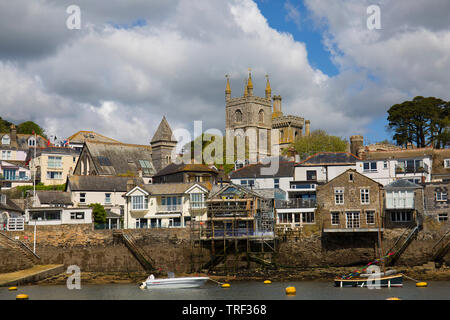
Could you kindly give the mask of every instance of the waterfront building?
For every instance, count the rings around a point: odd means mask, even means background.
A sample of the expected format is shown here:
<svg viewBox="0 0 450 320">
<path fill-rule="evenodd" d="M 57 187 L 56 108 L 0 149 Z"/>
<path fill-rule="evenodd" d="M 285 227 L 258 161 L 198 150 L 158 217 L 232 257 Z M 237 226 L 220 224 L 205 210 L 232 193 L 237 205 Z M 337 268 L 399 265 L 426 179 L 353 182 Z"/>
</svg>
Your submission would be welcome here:
<svg viewBox="0 0 450 320">
<path fill-rule="evenodd" d="M 347 169 L 347 170 L 323 185 L 317 186 L 317 219 L 321 221 L 322 231 L 328 234 L 350 234 L 355 233 L 376 234 L 383 229 L 382 218 L 384 199 L 383 185 L 359 173 L 353 169 Z"/>
<path fill-rule="evenodd" d="M 130 181 L 128 184 L 128 192 L 124 195 L 125 203 L 125 211 L 124 224 L 125 228 L 137 229 L 140 228 L 161 228 L 186 227 L 190 225 L 191 221 L 197 221 L 201 222 L 206 220 L 206 198 L 211 188 L 211 183 L 169 183 L 153 184 L 135 185 Z"/>
<path fill-rule="evenodd" d="M 449 195 L 450 191 L 450 179 L 446 182 L 432 182 L 424 184 L 424 195 L 425 211 L 425 215 L 432 218 L 433 220 L 444 223 L 449 223 L 450 207 L 450 199 Z"/>
<path fill-rule="evenodd" d="M 70 192 L 56 191 L 49 191 L 37 190 L 35 199 L 32 195 L 29 195 L 28 202 L 29 206 L 25 207 L 25 222 L 30 225 L 51 225 L 74 224 L 93 224 L 92 209 L 88 207 L 79 207 L 73 205 Z"/>
<path fill-rule="evenodd" d="M 416 184 L 405 179 L 399 179 L 385 186 L 384 185 L 385 193 L 385 228 L 410 228 L 420 224 L 421 226 L 424 212 L 424 201 L 423 186 Z"/>
<path fill-rule="evenodd" d="M 36 183 L 41 183 L 45 185 L 57 185 L 64 184 L 68 176 L 72 175 L 80 154 L 77 151 L 71 148 L 65 147 L 52 147 L 38 148 L 35 153 L 34 150 L 29 150 L 27 160 L 32 171 L 36 171 Z"/>
</svg>

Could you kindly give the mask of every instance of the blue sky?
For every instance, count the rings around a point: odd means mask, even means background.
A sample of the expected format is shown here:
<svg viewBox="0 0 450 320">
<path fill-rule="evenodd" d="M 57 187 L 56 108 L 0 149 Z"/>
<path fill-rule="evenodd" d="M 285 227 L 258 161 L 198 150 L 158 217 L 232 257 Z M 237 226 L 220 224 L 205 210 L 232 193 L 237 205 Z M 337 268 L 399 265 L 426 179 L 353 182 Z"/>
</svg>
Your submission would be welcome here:
<svg viewBox="0 0 450 320">
<path fill-rule="evenodd" d="M 333 63 L 331 55 L 323 43 L 323 37 L 324 27 L 315 25 L 310 16 L 311 14 L 305 6 L 303 1 L 295 0 L 288 0 L 284 1 L 274 0 L 256 0 L 259 9 L 267 20 L 270 26 L 278 31 L 290 33 L 296 41 L 305 43 L 308 54 L 308 61 L 312 67 L 319 69 L 328 76 L 332 77 L 339 74 L 339 68 Z M 375 118 L 368 126 L 365 135 L 365 143 L 373 143 L 387 139 L 391 140 L 390 134 L 385 130 L 388 123 L 386 116 Z M 369 75 L 369 78 L 374 81 L 377 80 Z"/>
</svg>

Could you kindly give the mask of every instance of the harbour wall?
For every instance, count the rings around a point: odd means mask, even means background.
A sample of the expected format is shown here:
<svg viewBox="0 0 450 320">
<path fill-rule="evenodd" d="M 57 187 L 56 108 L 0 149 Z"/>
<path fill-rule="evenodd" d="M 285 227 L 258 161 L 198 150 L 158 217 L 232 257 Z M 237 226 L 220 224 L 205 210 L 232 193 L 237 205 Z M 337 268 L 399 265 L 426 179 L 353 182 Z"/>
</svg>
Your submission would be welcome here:
<svg viewBox="0 0 450 320">
<path fill-rule="evenodd" d="M 36 252 L 40 257 L 40 264 L 63 264 L 66 268 L 71 265 L 78 265 L 82 272 L 140 272 L 145 271 L 126 246 L 115 238 L 112 230 L 94 230 L 92 225 L 62 225 L 58 226 L 37 226 Z M 379 251 L 377 234 L 329 235 L 323 235 L 317 230 L 306 230 L 299 237 L 278 241 L 277 252 L 272 261 L 282 266 L 299 267 L 328 267 L 362 265 L 377 258 Z M 155 267 L 162 272 L 171 271 L 178 273 L 188 273 L 198 266 L 193 264 L 189 229 L 142 229 L 128 230 L 137 244 L 155 261 Z M 433 247 L 448 227 L 448 224 L 432 224 L 426 224 L 402 255 L 397 264 L 410 267 L 424 264 L 430 261 Z M 0 272 L 10 272 L 33 266 L 31 262 L 13 249 L 0 246 Z M 405 229 L 388 229 L 383 231 L 383 251 L 388 250 Z M 27 226 L 25 231 L 6 233 L 11 238 L 17 237 L 33 249 L 33 227 Z M 208 261 L 209 251 L 196 249 L 197 261 Z M 445 263 L 450 266 L 450 255 L 446 254 Z M 257 263 L 252 263 L 251 267 L 258 267 Z"/>
</svg>

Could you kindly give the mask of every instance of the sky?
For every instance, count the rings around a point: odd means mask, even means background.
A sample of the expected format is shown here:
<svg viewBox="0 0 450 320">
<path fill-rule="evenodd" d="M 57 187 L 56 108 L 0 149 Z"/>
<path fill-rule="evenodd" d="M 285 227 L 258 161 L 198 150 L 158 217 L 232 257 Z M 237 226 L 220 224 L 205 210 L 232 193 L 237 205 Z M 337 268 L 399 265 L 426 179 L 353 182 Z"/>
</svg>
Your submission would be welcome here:
<svg viewBox="0 0 450 320">
<path fill-rule="evenodd" d="M 283 112 L 311 120 L 311 130 L 320 129 L 347 139 L 351 135 L 362 134 L 369 143 L 391 138 L 386 128 L 388 107 L 420 95 L 450 100 L 450 18 L 450 1 L 446 0 L 148 0 L 34 0 L 0 1 L 0 116 L 16 124 L 30 119 L 45 128 L 48 135 L 67 137 L 80 130 L 92 130 L 125 143 L 148 144 L 164 115 L 173 129 L 184 128 L 192 130 L 194 121 L 202 121 L 203 130 L 214 128 L 225 131 L 225 75 L 229 73 L 233 97 L 242 96 L 245 77 L 251 67 L 255 95 L 264 96 L 265 74 L 269 75 L 273 94 L 281 95 Z M 75 3 L 80 9 L 80 29 L 71 29 L 66 26 L 73 12 L 66 9 Z M 380 28 L 369 28 L 367 21 L 373 18 L 373 13 L 366 10 L 372 5 L 379 7 Z"/>
</svg>

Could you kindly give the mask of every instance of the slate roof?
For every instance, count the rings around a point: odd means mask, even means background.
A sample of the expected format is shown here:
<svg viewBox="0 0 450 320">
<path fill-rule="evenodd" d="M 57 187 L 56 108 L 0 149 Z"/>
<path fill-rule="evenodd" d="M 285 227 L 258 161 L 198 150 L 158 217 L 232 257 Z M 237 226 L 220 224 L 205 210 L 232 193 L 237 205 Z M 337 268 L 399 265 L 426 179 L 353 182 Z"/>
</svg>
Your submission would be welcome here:
<svg viewBox="0 0 450 320">
<path fill-rule="evenodd" d="M 48 146 L 50 147 L 40 148 L 36 148 L 36 156 L 39 156 L 43 154 L 50 154 L 63 155 L 78 156 L 80 152 L 72 148 L 66 147 L 62 147 Z M 28 152 L 29 157 L 30 156 L 34 156 L 34 149 L 30 149 Z"/>
<path fill-rule="evenodd" d="M 218 171 L 204 164 L 185 164 L 183 163 L 179 164 L 171 163 L 156 173 L 154 176 L 155 177 L 173 174 L 181 172 L 208 172 L 216 174 L 220 173 Z"/>
<path fill-rule="evenodd" d="M 385 186 L 384 189 L 388 190 L 407 189 L 413 189 L 424 188 L 421 186 L 416 184 L 409 181 L 405 179 L 399 179 Z"/>
<path fill-rule="evenodd" d="M 90 141 L 86 141 L 85 146 L 92 157 L 92 160 L 97 171 L 98 175 L 126 175 L 131 173 L 137 176 L 140 169 L 143 169 L 143 176 L 152 176 L 155 172 L 152 162 L 152 152 L 151 146 L 119 143 L 111 143 Z M 148 161 L 151 167 L 149 170 L 149 174 L 145 174 L 147 168 L 143 168 L 139 160 Z"/>
<path fill-rule="evenodd" d="M 308 166 L 331 165 L 347 165 L 356 164 L 356 161 L 362 160 L 351 153 L 345 152 L 320 152 L 313 155 L 302 161 L 295 164 L 295 166 Z"/>
<path fill-rule="evenodd" d="M 143 185 L 144 183 L 143 178 L 133 177 L 107 176 L 87 175 L 74 175 L 68 177 L 66 188 L 67 191 L 69 187 L 71 191 L 85 191 L 126 192 L 127 190 L 127 184 L 128 180 L 132 179 L 135 185 Z"/>
<path fill-rule="evenodd" d="M 250 178 L 273 177 L 294 177 L 294 169 L 295 161 L 287 161 L 283 159 L 285 158 L 280 158 L 279 164 L 279 168 L 275 174 L 261 175 L 261 168 L 269 168 L 271 164 L 261 164 L 263 163 L 251 164 L 231 172 L 229 175 L 231 179 Z"/>
<path fill-rule="evenodd" d="M 0 133 L 0 149 L 7 150 L 27 150 L 32 149 L 35 147 L 33 146 L 29 146 L 28 143 L 28 139 L 32 136 L 34 135 L 31 134 L 16 134 L 16 137 L 17 147 L 13 146 L 11 141 L 10 145 L 5 145 L 1 144 L 1 140 L 4 135 L 8 135 L 11 139 L 11 133 L 7 132 L 3 132 L 5 133 Z M 37 148 L 42 147 L 46 147 L 47 145 L 47 139 L 39 135 L 36 135 L 37 140 L 37 144 L 36 146 Z"/>
<path fill-rule="evenodd" d="M 105 142 L 120 143 L 120 142 L 114 139 L 105 136 L 100 134 L 93 131 L 85 131 L 81 130 L 74 134 L 69 137 L 68 139 L 70 143 L 83 143 L 86 141 L 91 140 L 101 142 Z"/>
<path fill-rule="evenodd" d="M 157 129 L 151 141 L 153 143 L 161 141 L 169 141 L 176 142 L 172 137 L 172 131 L 169 124 L 164 116 Z"/>
<path fill-rule="evenodd" d="M 433 155 L 433 148 L 416 148 L 414 149 L 404 149 L 400 150 L 382 151 L 366 151 L 364 154 L 364 160 L 373 160 L 394 159 L 402 159 L 418 157 L 431 156 Z"/>
<path fill-rule="evenodd" d="M 6 197 L 6 199 L 5 203 L 3 203 L 2 198 L 0 201 L 0 210 L 7 211 L 12 211 L 22 213 L 24 213 L 24 211 L 10 199 L 9 199 L 7 195 L 3 194 L 0 196 L 2 197 L 0 198 Z"/>
<path fill-rule="evenodd" d="M 57 191 L 49 190 L 38 190 L 36 191 L 36 195 L 38 198 L 40 203 L 43 204 L 65 204 L 70 205 L 72 204 L 70 192 Z"/>
</svg>

